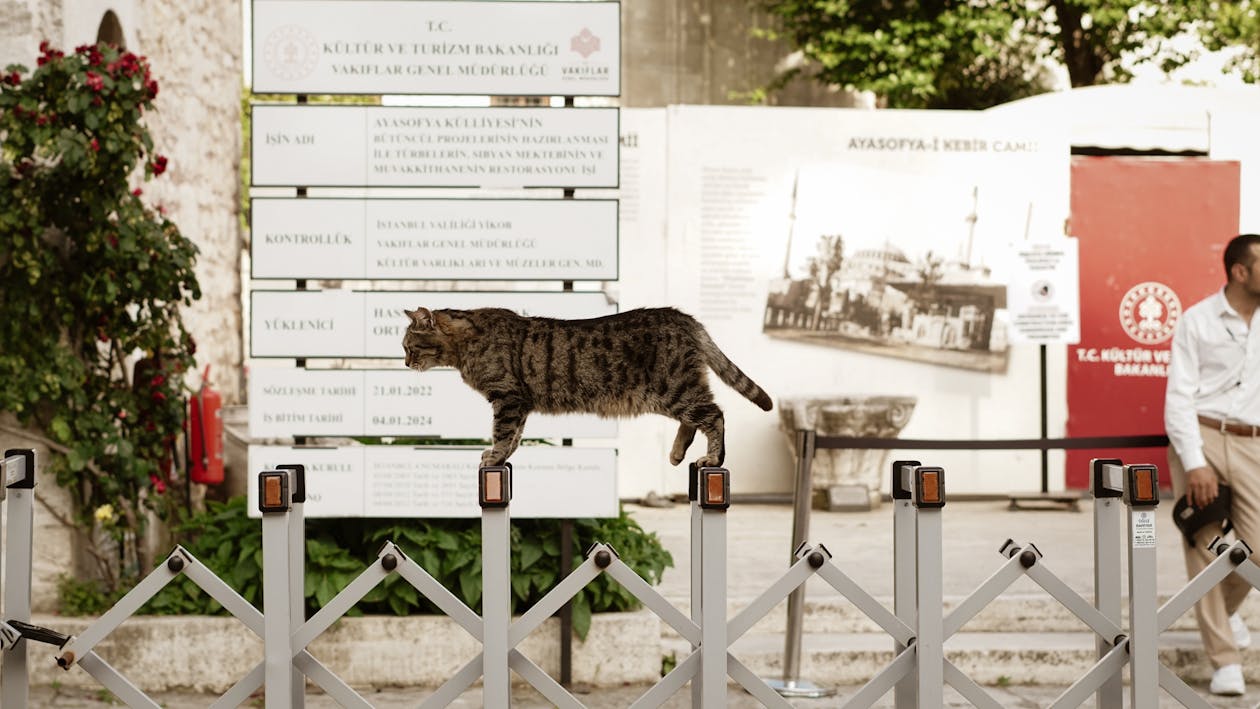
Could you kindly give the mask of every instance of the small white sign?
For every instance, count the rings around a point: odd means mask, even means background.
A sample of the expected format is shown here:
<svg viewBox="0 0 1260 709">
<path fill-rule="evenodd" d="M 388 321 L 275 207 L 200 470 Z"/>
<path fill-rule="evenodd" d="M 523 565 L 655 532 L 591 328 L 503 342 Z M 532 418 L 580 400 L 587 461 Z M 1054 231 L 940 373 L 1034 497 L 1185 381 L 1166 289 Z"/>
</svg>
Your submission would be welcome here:
<svg viewBox="0 0 1260 709">
<path fill-rule="evenodd" d="M 617 310 L 602 292 L 542 292 L 354 291 L 340 290 L 318 291 L 277 291 L 255 290 L 251 292 L 251 357 L 318 358 L 378 358 L 403 360 L 402 339 L 408 320 L 402 311 L 422 306 L 432 309 L 471 309 L 483 307 L 504 307 L 526 316 L 541 316 L 571 319 L 597 317 L 614 314 Z"/>
<path fill-rule="evenodd" d="M 306 500 L 303 511 L 306 517 L 370 517 L 471 518 L 480 516 L 477 481 L 481 449 L 396 446 L 365 446 L 341 448 L 322 448 L 250 445 L 247 464 L 252 476 L 281 464 L 306 465 Z M 518 518 L 605 518 L 618 516 L 615 449 L 528 446 L 520 448 L 511 458 L 514 476 L 511 515 Z M 250 484 L 248 509 L 251 516 L 257 517 L 257 484 Z"/>
<path fill-rule="evenodd" d="M 253 279 L 491 280 L 617 280 L 618 270 L 618 206 L 616 200 L 356 199 L 260 198 L 251 201 L 251 258 Z"/>
<path fill-rule="evenodd" d="M 327 94 L 407 94 L 554 95 L 618 96 L 620 92 L 620 6 L 614 2 L 479 2 L 371 0 L 253 0 L 253 91 L 261 93 Z"/>
<path fill-rule="evenodd" d="M 1057 238 L 1051 240 L 1019 242 L 1011 246 L 1011 264 L 1007 295 L 1007 304 L 1010 321 L 1010 342 L 1015 343 L 1054 344 L 1074 344 L 1080 341 L 1079 272 L 1078 243 L 1077 238 Z"/>
<path fill-rule="evenodd" d="M 1141 510 L 1133 513 L 1132 518 L 1132 548 L 1156 548 L 1156 542 L 1155 511 Z"/>
<path fill-rule="evenodd" d="M 492 409 L 485 399 L 463 382 L 456 370 L 436 369 L 421 373 L 408 370 L 310 370 L 260 366 L 251 368 L 249 382 L 249 421 L 251 438 L 266 439 L 300 436 L 406 436 L 454 439 L 490 439 L 492 424 Z M 614 438 L 617 434 L 617 421 L 590 415 L 559 415 L 531 414 L 526 423 L 524 438 Z"/>
<path fill-rule="evenodd" d="M 329 105 L 254 105 L 252 112 L 252 184 L 258 186 L 517 187 L 618 187 L 619 178 L 619 117 L 618 108 L 403 107 Z"/>
</svg>

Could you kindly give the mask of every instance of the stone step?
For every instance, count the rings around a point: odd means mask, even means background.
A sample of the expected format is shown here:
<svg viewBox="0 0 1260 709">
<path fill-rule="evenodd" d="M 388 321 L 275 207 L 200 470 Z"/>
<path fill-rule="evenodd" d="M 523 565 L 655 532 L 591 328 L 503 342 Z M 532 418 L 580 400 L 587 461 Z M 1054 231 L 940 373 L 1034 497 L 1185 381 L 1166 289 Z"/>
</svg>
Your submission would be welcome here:
<svg viewBox="0 0 1260 709">
<path fill-rule="evenodd" d="M 983 685 L 1070 685 L 1086 673 L 1096 661 L 1093 634 L 1057 632 L 1052 633 L 964 632 L 956 635 L 945 644 L 945 656 L 973 680 Z M 803 639 L 801 655 L 801 678 L 825 686 L 855 685 L 865 683 L 893 659 L 892 642 L 887 636 L 864 633 L 814 633 Z M 1213 670 L 1201 650 L 1197 633 L 1169 631 L 1161 635 L 1160 661 L 1186 682 L 1207 682 Z M 782 634 L 750 633 L 734 643 L 732 653 L 755 673 L 764 678 L 781 678 L 784 647 Z M 1249 682 L 1260 681 L 1260 649 L 1244 650 L 1243 666 Z M 687 641 L 675 638 L 663 641 L 664 654 L 679 662 L 690 653 Z"/>
<path fill-rule="evenodd" d="M 1058 601 L 1046 594 L 1001 595 L 965 625 L 963 631 L 976 633 L 1009 632 L 1013 627 L 1036 633 L 1088 632 L 1089 628 Z M 852 603 L 836 594 L 824 597 L 807 597 L 802 633 L 809 634 L 862 633 L 881 633 L 881 629 Z M 786 626 L 786 600 L 758 622 L 750 633 L 783 633 Z M 1260 594 L 1251 594 L 1239 611 L 1250 628 L 1260 631 Z M 1197 627 L 1192 609 L 1175 621 L 1169 631 L 1197 632 Z M 755 599 L 730 599 L 728 617 L 732 617 Z M 945 616 L 961 602 L 963 598 L 945 598 L 944 608 Z M 686 613 L 689 607 L 688 599 L 671 598 L 672 602 Z M 667 624 L 663 624 L 665 638 L 678 637 Z M 876 598 L 887 609 L 892 609 L 892 598 Z M 1168 599 L 1162 596 L 1158 602 L 1162 604 Z M 1092 597 L 1086 596 L 1085 601 L 1092 601 Z"/>
</svg>

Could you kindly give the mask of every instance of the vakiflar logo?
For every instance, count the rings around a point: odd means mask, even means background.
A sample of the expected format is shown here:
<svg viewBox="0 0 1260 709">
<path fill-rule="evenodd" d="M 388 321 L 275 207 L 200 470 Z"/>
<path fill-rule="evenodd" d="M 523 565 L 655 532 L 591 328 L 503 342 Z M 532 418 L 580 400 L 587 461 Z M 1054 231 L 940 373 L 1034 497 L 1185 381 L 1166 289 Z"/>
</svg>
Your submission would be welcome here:
<svg viewBox="0 0 1260 709">
<path fill-rule="evenodd" d="M 600 38 L 591 32 L 588 28 L 584 27 L 579 33 L 571 38 L 571 50 L 578 53 L 584 59 L 588 59 L 591 55 L 600 50 Z"/>
</svg>

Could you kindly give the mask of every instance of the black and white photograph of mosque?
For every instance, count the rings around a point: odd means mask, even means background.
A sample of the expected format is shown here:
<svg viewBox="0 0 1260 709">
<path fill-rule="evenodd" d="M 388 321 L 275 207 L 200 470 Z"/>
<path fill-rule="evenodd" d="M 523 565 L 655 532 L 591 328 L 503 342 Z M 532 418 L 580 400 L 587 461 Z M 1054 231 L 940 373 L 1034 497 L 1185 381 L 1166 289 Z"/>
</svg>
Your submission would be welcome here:
<svg viewBox="0 0 1260 709">
<path fill-rule="evenodd" d="M 1006 371 L 1008 350 L 1007 329 L 1001 317 L 1006 307 L 1006 283 L 994 276 L 992 264 L 1000 263 L 1007 244 L 1022 238 L 1029 207 L 975 180 L 942 179 L 941 175 L 916 176 L 866 169 L 830 169 L 798 171 L 792 191 L 781 276 L 770 281 L 762 331 L 771 337 L 941 365 L 997 373 Z"/>
</svg>

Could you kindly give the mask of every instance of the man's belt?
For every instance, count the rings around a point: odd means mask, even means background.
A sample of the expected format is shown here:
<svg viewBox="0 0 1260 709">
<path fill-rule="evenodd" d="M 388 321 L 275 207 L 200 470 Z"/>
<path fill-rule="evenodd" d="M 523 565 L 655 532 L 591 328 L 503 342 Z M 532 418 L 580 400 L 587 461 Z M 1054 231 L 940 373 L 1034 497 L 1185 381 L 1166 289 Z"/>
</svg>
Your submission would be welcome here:
<svg viewBox="0 0 1260 709">
<path fill-rule="evenodd" d="M 1198 420 L 1201 424 L 1221 432 L 1239 436 L 1254 437 L 1260 436 L 1260 426 L 1237 423 L 1232 423 L 1218 420 L 1202 415 L 1198 415 Z"/>
</svg>

